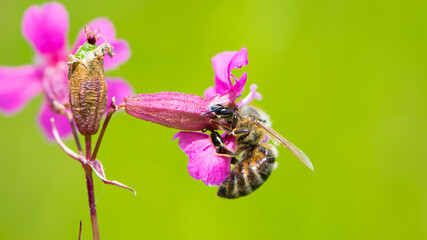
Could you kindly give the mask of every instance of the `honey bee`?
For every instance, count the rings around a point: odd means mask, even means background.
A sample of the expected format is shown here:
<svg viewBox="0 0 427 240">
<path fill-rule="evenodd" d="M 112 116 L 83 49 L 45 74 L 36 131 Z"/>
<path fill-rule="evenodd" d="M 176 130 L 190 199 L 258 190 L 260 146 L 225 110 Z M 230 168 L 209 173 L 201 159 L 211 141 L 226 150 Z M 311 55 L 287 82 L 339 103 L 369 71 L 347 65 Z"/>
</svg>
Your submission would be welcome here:
<svg viewBox="0 0 427 240">
<path fill-rule="evenodd" d="M 220 135 L 214 131 L 211 134 L 211 139 L 218 155 L 233 157 L 231 163 L 236 165 L 229 175 L 222 183 L 217 191 L 217 195 L 224 198 L 233 199 L 248 195 L 260 187 L 269 177 L 273 170 L 277 167 L 276 156 L 278 155 L 277 150 L 272 144 L 264 143 L 267 134 L 282 144 L 287 148 L 308 167 L 313 170 L 312 164 L 307 156 L 299 149 L 285 138 L 271 128 L 271 122 L 268 115 L 261 110 L 251 106 L 244 106 L 239 108 L 234 104 L 227 106 L 217 104 L 210 107 L 210 111 L 204 114 L 213 113 L 216 117 L 212 122 L 218 125 L 219 128 L 226 132 L 235 136 L 236 140 L 236 148 L 235 152 L 228 150 L 225 146 Z M 236 160 L 238 156 L 241 156 L 241 161 Z"/>
</svg>

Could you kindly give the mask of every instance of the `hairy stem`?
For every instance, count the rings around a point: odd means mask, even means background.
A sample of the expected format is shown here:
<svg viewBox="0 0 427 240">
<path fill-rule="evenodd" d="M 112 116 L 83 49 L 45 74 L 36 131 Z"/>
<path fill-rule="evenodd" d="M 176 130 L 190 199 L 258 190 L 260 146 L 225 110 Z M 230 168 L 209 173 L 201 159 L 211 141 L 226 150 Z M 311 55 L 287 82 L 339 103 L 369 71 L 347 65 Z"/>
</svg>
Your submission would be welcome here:
<svg viewBox="0 0 427 240">
<path fill-rule="evenodd" d="M 92 174 L 92 169 L 89 167 L 85 167 L 86 179 L 88 195 L 90 211 L 92 227 L 93 237 L 94 240 L 99 240 L 99 232 L 97 216 L 96 211 L 96 206 L 95 201 L 94 190 Z"/>
</svg>

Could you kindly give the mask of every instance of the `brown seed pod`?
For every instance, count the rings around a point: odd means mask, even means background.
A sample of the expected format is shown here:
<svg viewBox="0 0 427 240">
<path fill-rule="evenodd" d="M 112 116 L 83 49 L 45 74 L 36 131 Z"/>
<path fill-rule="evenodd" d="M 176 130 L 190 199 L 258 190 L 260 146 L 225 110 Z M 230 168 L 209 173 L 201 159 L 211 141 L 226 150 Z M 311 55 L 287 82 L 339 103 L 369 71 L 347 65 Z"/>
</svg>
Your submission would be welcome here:
<svg viewBox="0 0 427 240">
<path fill-rule="evenodd" d="M 113 47 L 109 44 L 106 41 L 94 50 L 88 51 L 82 61 L 73 55 L 68 55 L 67 59 L 69 67 L 68 77 L 69 79 L 69 98 L 72 112 L 74 119 L 79 131 L 82 135 L 91 135 L 97 133 L 100 123 L 100 121 L 106 111 L 108 103 L 108 90 L 104 75 L 104 55 L 108 54 L 112 56 Z"/>
</svg>

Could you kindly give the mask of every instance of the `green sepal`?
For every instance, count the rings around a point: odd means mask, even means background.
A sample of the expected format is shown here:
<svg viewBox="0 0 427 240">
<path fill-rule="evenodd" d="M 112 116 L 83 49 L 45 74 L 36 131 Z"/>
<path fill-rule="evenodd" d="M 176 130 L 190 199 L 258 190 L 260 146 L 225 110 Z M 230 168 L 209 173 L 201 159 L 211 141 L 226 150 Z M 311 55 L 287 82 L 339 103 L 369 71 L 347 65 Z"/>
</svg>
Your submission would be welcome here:
<svg viewBox="0 0 427 240">
<path fill-rule="evenodd" d="M 90 44 L 87 42 L 84 43 L 84 44 L 79 47 L 74 56 L 80 60 L 83 60 L 88 52 L 96 49 L 97 47 L 97 45 L 95 44 Z"/>
</svg>

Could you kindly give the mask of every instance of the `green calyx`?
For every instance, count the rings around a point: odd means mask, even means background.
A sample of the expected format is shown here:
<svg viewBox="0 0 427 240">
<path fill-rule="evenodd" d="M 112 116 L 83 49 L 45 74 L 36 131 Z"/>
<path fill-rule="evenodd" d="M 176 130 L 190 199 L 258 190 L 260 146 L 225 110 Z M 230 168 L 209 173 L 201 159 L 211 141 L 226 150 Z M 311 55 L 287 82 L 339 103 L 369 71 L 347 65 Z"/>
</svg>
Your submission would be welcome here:
<svg viewBox="0 0 427 240">
<path fill-rule="evenodd" d="M 79 59 L 79 60 L 83 60 L 86 55 L 89 51 L 95 50 L 97 47 L 97 45 L 95 44 L 91 44 L 87 42 L 86 42 L 81 46 L 79 47 L 75 54 L 75 57 Z"/>
</svg>

